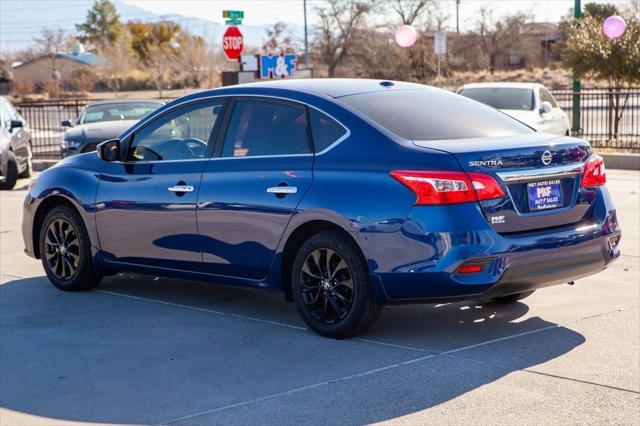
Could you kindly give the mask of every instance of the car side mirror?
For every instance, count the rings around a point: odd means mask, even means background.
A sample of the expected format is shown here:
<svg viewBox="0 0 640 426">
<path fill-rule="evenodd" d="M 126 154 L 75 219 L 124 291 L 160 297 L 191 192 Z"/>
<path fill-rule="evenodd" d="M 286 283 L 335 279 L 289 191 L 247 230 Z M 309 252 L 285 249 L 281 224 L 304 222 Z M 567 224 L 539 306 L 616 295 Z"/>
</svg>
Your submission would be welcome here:
<svg viewBox="0 0 640 426">
<path fill-rule="evenodd" d="M 61 121 L 61 126 L 64 127 L 73 127 L 73 125 L 70 120 L 66 119 Z"/>
<path fill-rule="evenodd" d="M 108 140 L 101 143 L 97 146 L 97 154 L 100 159 L 104 161 L 111 162 L 120 160 L 120 139 L 111 139 L 113 140 Z"/>
<path fill-rule="evenodd" d="M 11 119 L 10 124 L 10 130 L 12 130 L 16 128 L 22 128 L 24 125 L 23 121 L 15 119 Z"/>
<path fill-rule="evenodd" d="M 542 114 L 551 112 L 552 108 L 552 106 L 549 101 L 545 101 L 541 103 L 540 112 Z"/>
</svg>

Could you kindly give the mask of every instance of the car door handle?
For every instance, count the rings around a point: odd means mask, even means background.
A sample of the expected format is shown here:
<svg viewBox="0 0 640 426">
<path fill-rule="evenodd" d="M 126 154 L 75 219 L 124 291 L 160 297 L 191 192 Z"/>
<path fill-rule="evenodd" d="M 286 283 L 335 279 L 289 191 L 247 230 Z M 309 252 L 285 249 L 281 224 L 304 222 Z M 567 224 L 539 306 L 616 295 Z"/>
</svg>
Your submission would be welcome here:
<svg viewBox="0 0 640 426">
<path fill-rule="evenodd" d="M 267 192 L 269 193 L 278 194 L 292 194 L 297 193 L 297 187 L 289 186 L 277 186 L 273 187 L 267 188 Z"/>
<path fill-rule="evenodd" d="M 173 192 L 180 193 L 193 192 L 194 190 L 194 186 L 190 185 L 176 185 L 168 187 L 168 191 Z"/>
</svg>

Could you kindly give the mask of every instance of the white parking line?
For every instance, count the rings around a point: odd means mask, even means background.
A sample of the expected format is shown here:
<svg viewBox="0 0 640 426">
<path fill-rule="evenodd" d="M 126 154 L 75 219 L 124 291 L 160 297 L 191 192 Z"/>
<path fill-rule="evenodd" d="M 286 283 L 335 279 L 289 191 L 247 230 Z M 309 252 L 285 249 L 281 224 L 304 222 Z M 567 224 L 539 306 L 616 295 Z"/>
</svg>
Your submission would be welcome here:
<svg viewBox="0 0 640 426">
<path fill-rule="evenodd" d="M 460 352 L 499 342 L 534 334 L 562 327 L 565 325 L 608 314 L 636 308 L 640 305 L 634 305 L 629 307 L 580 318 L 560 324 L 556 324 L 549 326 L 500 338 L 493 339 L 478 343 L 461 347 L 435 354 L 431 354 L 406 361 L 389 365 L 360 373 L 357 373 L 339 378 L 325 381 L 258 398 L 186 415 L 161 422 L 160 425 L 170 424 L 206 415 L 263 401 L 293 394 L 327 385 L 350 380 L 366 376 L 412 364 L 441 356 L 448 356 Z M 518 371 L 531 372 L 527 370 L 520 370 Z"/>
<path fill-rule="evenodd" d="M 155 303 L 177 307 L 197 311 L 247 320 L 257 322 L 304 331 L 310 331 L 306 328 L 285 323 L 231 313 L 204 308 L 164 301 L 161 300 L 130 295 L 106 290 L 95 290 L 98 292 L 126 298 L 153 303 Z M 398 349 L 415 351 L 425 353 L 432 353 L 432 351 L 420 348 L 378 341 L 370 339 L 360 338 L 353 338 L 353 340 L 384 346 L 391 347 Z"/>
<path fill-rule="evenodd" d="M 278 393 L 198 412 L 167 420 L 157 423 L 159 425 L 167 425 L 226 410 L 240 407 L 263 401 L 277 398 L 332 384 L 351 380 L 390 370 L 442 356 L 449 356 L 453 354 L 488 345 L 563 327 L 568 324 L 609 314 L 636 308 L 640 305 L 633 305 L 628 307 L 582 317 L 577 319 L 515 334 L 485 341 L 437 353 L 431 353 L 427 355 L 369 370 L 292 389 Z M 306 331 L 306 328 L 294 326 L 288 324 L 240 315 L 201 308 L 153 299 L 127 295 L 110 291 L 100 290 L 100 292 L 117 296 L 178 307 L 228 316 Z M 358 338 L 360 341 L 405 349 L 409 349 L 426 352 L 426 350 L 367 339 Z M 533 371 L 523 370 L 517 370 L 529 373 L 534 373 Z"/>
<path fill-rule="evenodd" d="M 237 314 L 213 310 L 194 306 L 175 303 L 161 300 L 142 297 L 129 295 L 121 293 L 105 290 L 95 290 L 98 292 L 135 300 L 167 305 L 196 311 L 211 313 L 213 314 L 231 317 L 257 322 L 264 323 L 277 326 L 306 331 L 306 328 L 284 323 L 273 321 Z"/>
</svg>

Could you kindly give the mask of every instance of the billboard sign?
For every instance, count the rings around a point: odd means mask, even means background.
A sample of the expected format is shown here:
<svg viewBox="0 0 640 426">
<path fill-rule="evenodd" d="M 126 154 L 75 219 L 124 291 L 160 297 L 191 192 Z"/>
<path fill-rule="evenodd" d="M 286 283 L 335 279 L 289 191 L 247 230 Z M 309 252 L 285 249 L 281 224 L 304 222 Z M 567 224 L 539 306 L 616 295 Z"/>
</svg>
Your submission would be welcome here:
<svg viewBox="0 0 640 426">
<path fill-rule="evenodd" d="M 260 67 L 260 78 L 264 79 L 283 78 L 292 77 L 295 71 L 297 55 L 295 54 L 280 54 L 278 55 L 262 54 L 259 61 Z"/>
</svg>

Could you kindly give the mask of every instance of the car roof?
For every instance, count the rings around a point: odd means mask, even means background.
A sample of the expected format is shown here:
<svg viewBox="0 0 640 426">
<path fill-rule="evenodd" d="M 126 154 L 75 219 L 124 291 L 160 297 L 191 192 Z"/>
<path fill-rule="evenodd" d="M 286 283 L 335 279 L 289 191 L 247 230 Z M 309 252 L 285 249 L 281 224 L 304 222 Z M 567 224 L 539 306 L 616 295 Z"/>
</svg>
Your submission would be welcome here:
<svg viewBox="0 0 640 426">
<path fill-rule="evenodd" d="M 103 100 L 91 102 L 87 104 L 87 107 L 101 105 L 116 104 L 139 103 L 155 103 L 159 105 L 163 105 L 164 103 L 163 101 L 155 99 L 115 99 L 111 100 Z"/>
<path fill-rule="evenodd" d="M 331 78 L 312 78 L 310 79 L 305 79 L 273 80 L 261 82 L 250 83 L 225 87 L 229 89 L 254 88 L 264 88 L 283 89 L 304 92 L 309 92 L 321 94 L 335 98 L 368 92 L 385 91 L 392 89 L 430 89 L 433 87 L 419 84 L 387 80 L 367 79 Z"/>
<path fill-rule="evenodd" d="M 510 82 L 509 82 L 487 82 L 483 83 L 472 83 L 463 85 L 462 88 L 509 88 L 534 89 L 535 87 L 542 86 L 538 83 Z"/>
</svg>

